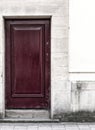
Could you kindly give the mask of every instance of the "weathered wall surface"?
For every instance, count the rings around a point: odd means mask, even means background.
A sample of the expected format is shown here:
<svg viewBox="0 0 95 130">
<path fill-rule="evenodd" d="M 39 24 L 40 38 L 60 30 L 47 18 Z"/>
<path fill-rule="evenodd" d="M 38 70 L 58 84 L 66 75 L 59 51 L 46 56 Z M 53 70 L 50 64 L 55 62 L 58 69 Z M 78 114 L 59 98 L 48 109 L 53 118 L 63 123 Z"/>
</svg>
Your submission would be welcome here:
<svg viewBox="0 0 95 130">
<path fill-rule="evenodd" d="M 6 0 L 0 0 L 0 112 L 4 117 L 5 109 L 5 67 L 4 69 L 5 62 L 4 53 L 5 55 L 4 48 L 5 43 L 4 30 L 4 18 L 12 18 L 10 17 L 19 18 L 31 18 L 35 17 L 36 18 L 41 17 L 45 18 L 46 17 L 51 17 L 51 109 L 50 111 L 52 118 L 54 114 L 57 114 L 61 112 L 69 111 L 70 109 L 70 86 L 68 80 L 68 0 Z"/>
<path fill-rule="evenodd" d="M 87 111 L 85 112 L 89 111 L 91 112 L 95 111 L 95 82 L 93 81 L 75 81 L 74 83 L 74 80 L 71 84 L 71 110 L 72 112 L 79 111 Z"/>
<path fill-rule="evenodd" d="M 72 1 L 68 1 L 70 2 L 69 5 L 69 15 L 70 19 L 69 21 L 70 29 L 69 34 L 70 32 L 69 39 L 69 79 L 71 83 L 71 111 L 91 111 L 89 112 L 95 111 L 95 16 L 94 11 L 95 13 L 95 6 L 94 8 L 95 1 L 93 0 L 92 1 L 92 2 L 89 0 L 77 0 L 79 1 L 74 0 Z M 86 5 L 85 3 L 86 1 Z"/>
<path fill-rule="evenodd" d="M 50 112 L 52 117 L 57 114 L 68 112 L 83 111 L 95 111 L 95 84 L 94 80 L 95 78 L 95 74 L 91 73 L 91 76 L 87 73 L 69 73 L 69 69 L 68 68 L 69 64 L 68 55 L 68 7 L 68 0 L 23 0 L 0 0 L 0 116 L 4 117 L 5 109 L 5 67 L 4 69 L 5 61 L 4 53 L 5 54 L 4 48 L 5 42 L 4 31 L 4 18 L 31 18 L 35 17 L 36 18 L 41 17 L 45 18 L 47 17 L 51 17 L 51 107 Z M 76 62 L 75 59 L 74 62 Z"/>
</svg>

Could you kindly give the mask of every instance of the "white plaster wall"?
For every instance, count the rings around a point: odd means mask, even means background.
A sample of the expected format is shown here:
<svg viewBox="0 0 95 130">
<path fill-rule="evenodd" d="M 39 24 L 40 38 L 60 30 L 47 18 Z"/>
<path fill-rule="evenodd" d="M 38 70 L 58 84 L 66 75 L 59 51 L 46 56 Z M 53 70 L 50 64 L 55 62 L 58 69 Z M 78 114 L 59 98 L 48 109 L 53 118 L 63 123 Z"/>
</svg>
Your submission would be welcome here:
<svg viewBox="0 0 95 130">
<path fill-rule="evenodd" d="M 69 3 L 70 11 L 69 10 L 70 18 L 70 30 L 69 47 L 69 59 L 70 57 L 69 66 L 69 71 L 72 72 L 95 72 L 95 59 L 94 54 L 95 56 L 95 12 L 95 0 L 70 0 L 70 5 Z"/>
<path fill-rule="evenodd" d="M 32 18 L 33 16 L 36 17 L 50 17 L 51 15 L 51 116 L 53 117 L 54 114 L 57 114 L 61 112 L 69 111 L 70 109 L 70 87 L 68 81 L 68 0 L 6 0 L 0 0 L 0 113 L 4 113 L 4 88 L 5 88 L 4 81 L 5 83 L 4 76 L 4 32 L 4 28 L 3 17 L 12 17 L 12 16 L 20 18 L 27 17 Z"/>
<path fill-rule="evenodd" d="M 69 46 L 69 79 L 71 83 L 71 110 L 74 111 L 84 110 L 85 111 L 95 111 L 95 0 L 70 0 L 69 6 L 70 26 Z M 77 89 L 77 82 L 80 83 L 80 90 Z"/>
</svg>

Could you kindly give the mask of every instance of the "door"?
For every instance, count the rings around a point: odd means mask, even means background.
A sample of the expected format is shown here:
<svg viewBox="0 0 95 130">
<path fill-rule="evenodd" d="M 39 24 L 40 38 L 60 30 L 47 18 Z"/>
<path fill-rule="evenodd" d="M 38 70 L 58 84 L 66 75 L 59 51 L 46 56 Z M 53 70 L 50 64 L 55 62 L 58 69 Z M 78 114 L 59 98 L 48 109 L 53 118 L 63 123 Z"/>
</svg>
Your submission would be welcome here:
<svg viewBox="0 0 95 130">
<path fill-rule="evenodd" d="M 22 108 L 27 109 L 31 108 L 32 109 L 49 109 L 50 103 L 50 20 L 48 19 L 40 19 L 42 20 L 36 19 L 31 20 L 29 19 L 25 20 L 24 18 L 23 20 L 17 19 L 6 19 L 5 22 L 5 36 L 6 40 L 5 47 L 5 83 L 6 89 L 5 87 L 6 94 L 5 92 L 6 98 L 6 102 L 5 100 L 6 105 L 6 109 Z"/>
</svg>

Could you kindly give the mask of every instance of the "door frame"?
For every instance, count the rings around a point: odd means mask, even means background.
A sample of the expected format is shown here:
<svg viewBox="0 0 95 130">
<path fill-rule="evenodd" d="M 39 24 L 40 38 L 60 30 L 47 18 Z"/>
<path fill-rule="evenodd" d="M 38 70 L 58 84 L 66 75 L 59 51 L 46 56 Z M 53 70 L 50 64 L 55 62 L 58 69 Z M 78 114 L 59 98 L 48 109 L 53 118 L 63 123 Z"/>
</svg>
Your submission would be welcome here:
<svg viewBox="0 0 95 130">
<path fill-rule="evenodd" d="M 3 23 L 4 21 L 4 29 L 5 27 L 5 21 L 8 19 L 13 20 L 11 19 L 15 19 L 16 21 L 16 19 L 20 20 L 23 19 L 23 20 L 27 19 L 32 20 L 32 19 L 35 20 L 33 19 L 38 20 L 42 20 L 46 19 L 50 21 L 50 25 L 49 29 L 50 27 L 49 34 L 49 38 L 50 36 L 49 41 L 49 56 L 50 54 L 49 58 L 50 56 L 49 61 L 50 59 L 49 66 L 50 73 L 49 71 L 50 75 L 49 73 L 50 76 L 48 77 L 50 78 L 49 81 L 50 82 L 49 85 L 50 83 L 49 90 L 49 111 L 48 109 L 49 113 L 49 117 L 51 117 L 51 17 L 50 16 L 48 17 L 35 17 L 37 18 L 33 17 L 29 18 L 31 17 L 27 18 L 27 17 L 22 18 L 24 17 L 17 18 L 19 17 L 7 17 L 9 18 L 5 17 L 4 17 L 3 21 L 4 19 Z M 4 77 L 5 81 L 6 82 L 6 46 L 5 44 L 4 46 L 4 64 L 5 62 L 4 67 L 4 75 L 5 79 Z M 29 109 L 32 110 L 32 114 L 34 110 L 34 112 L 37 110 L 38 113 L 41 112 L 41 109 L 38 110 L 36 109 Z M 4 93 L 5 97 L 4 95 L 5 99 L 6 100 L 6 83 L 4 85 L 5 86 Z M 5 112 L 5 113 L 4 115 L 3 113 L 4 117 L 6 117 L 6 112 L 7 110 L 4 104 Z M 6 45 L 6 39 L 5 33 L 6 29 L 4 32 L 5 41 L 4 42 Z M 42 108 L 42 112 L 46 113 L 45 112 L 45 110 L 44 112 Z M 5 104 L 6 102 L 5 100 Z M 19 110 L 18 108 L 17 110 Z"/>
</svg>

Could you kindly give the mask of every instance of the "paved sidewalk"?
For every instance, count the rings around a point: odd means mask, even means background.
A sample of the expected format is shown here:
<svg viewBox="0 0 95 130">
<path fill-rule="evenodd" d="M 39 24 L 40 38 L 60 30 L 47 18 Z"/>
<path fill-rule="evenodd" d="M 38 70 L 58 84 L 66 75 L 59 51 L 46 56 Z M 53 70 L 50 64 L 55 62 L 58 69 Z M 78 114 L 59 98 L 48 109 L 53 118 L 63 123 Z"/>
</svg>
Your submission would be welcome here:
<svg viewBox="0 0 95 130">
<path fill-rule="evenodd" d="M 95 123 L 0 123 L 0 130 L 95 130 Z"/>
</svg>

